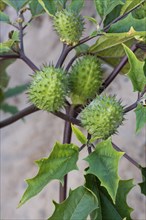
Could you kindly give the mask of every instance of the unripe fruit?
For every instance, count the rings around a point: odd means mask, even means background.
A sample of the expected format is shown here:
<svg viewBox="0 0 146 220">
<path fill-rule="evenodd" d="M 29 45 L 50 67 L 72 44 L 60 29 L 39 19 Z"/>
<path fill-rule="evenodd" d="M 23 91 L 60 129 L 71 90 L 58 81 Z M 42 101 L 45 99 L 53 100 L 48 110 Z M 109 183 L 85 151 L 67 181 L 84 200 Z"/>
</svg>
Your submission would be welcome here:
<svg viewBox="0 0 146 220">
<path fill-rule="evenodd" d="M 87 55 L 82 58 L 78 60 L 75 65 L 73 65 L 72 69 L 69 76 L 70 87 L 71 93 L 71 97 L 73 104 L 85 104 L 87 101 L 87 99 L 90 99 L 94 97 L 98 91 L 102 83 L 102 75 L 101 66 L 99 61 L 97 58 L 97 57 L 91 55 Z"/>
<path fill-rule="evenodd" d="M 81 38 L 83 30 L 84 30 L 84 22 L 82 17 L 75 12 L 71 11 L 67 11 L 65 8 L 64 10 L 57 12 L 54 18 L 54 27 L 58 34 L 60 38 L 60 40 L 64 42 L 69 45 L 76 45 L 79 41 L 80 37 Z"/>
<path fill-rule="evenodd" d="M 112 135 L 113 134 L 117 132 L 117 128 L 121 125 L 123 120 L 124 120 L 123 115 L 123 107 L 120 102 L 115 99 L 115 96 L 111 97 L 111 96 L 102 95 L 104 96 L 98 96 L 87 106 L 83 110 L 80 114 L 81 123 L 93 137 L 98 138 L 106 139 Z"/>
<path fill-rule="evenodd" d="M 58 68 L 54 68 L 53 66 L 47 66 L 49 67 L 44 67 L 41 71 L 37 71 L 33 77 L 33 80 L 31 84 L 28 92 L 30 101 L 38 108 L 44 110 L 50 111 L 52 112 L 57 111 L 65 105 L 65 97 L 67 93 L 67 81 L 66 76 L 63 70 Z"/>
</svg>

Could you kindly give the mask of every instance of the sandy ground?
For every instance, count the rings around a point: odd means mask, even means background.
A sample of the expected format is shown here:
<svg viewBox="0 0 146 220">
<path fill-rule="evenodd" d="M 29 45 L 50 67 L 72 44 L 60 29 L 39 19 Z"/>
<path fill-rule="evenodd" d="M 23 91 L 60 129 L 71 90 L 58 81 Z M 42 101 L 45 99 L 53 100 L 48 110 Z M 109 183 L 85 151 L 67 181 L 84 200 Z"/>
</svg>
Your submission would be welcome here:
<svg viewBox="0 0 146 220">
<path fill-rule="evenodd" d="M 54 207 L 52 203 L 52 200 L 58 201 L 58 181 L 53 181 L 36 197 L 32 199 L 19 209 L 16 208 L 21 197 L 26 187 L 24 179 L 33 177 L 37 172 L 37 167 L 33 162 L 43 157 L 47 157 L 56 140 L 62 142 L 63 126 L 64 122 L 63 121 L 48 113 L 40 111 L 26 117 L 24 122 L 21 120 L 1 130 L 1 220 L 27 220 L 41 220 L 45 219 L 52 214 Z M 29 58 L 38 66 L 40 66 L 44 63 L 55 62 L 61 51 L 62 47 L 56 35 L 53 31 L 50 19 L 46 16 L 42 16 L 42 19 L 37 19 L 27 28 L 27 34 L 25 37 L 25 51 Z M 126 115 L 125 125 L 120 127 L 118 136 L 113 136 L 113 141 L 122 149 L 126 152 L 138 162 L 145 166 L 145 129 L 139 134 L 135 134 L 135 116 L 134 112 L 131 112 Z M 128 105 L 133 103 L 136 99 L 136 95 L 132 91 L 132 87 L 130 82 L 125 76 L 119 75 L 108 89 L 109 94 L 117 94 L 117 98 L 121 98 L 125 101 L 123 103 Z M 128 200 L 128 204 L 134 208 L 132 215 L 135 220 L 146 220 L 146 200 L 140 193 L 140 187 L 136 187 L 129 193 Z M 30 75 L 32 72 L 22 61 L 18 60 L 8 68 L 9 75 L 11 75 L 10 86 L 12 87 L 16 85 L 30 81 Z M 141 178 L 139 170 L 132 165 L 123 157 L 120 162 L 119 173 L 122 179 L 129 179 L 134 178 L 134 183 L 140 182 Z M 84 161 L 80 160 L 79 165 L 81 171 L 74 171 L 69 174 L 69 187 L 74 188 L 85 181 L 80 177 L 81 172 L 87 165 Z M 29 105 L 25 94 L 10 100 L 10 103 L 15 104 L 21 109 Z M 11 29 L 8 25 L 3 28 L 2 40 L 6 39 L 7 34 Z M 8 13 L 11 13 L 12 17 L 16 17 L 11 9 L 7 9 Z M 1 119 L 10 116 L 7 114 L 1 114 Z M 81 158 L 86 157 L 86 153 L 84 150 L 81 154 Z M 73 141 L 77 143 L 74 136 Z M 112 71 L 108 68 L 108 72 Z"/>
</svg>

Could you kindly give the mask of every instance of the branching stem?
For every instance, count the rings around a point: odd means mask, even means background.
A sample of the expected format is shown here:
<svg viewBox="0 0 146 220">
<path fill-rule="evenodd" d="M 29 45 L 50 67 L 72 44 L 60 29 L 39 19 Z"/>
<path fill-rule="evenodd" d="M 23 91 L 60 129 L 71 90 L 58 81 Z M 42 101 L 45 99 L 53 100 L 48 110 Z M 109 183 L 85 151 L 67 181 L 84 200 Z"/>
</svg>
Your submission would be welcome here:
<svg viewBox="0 0 146 220">
<path fill-rule="evenodd" d="M 141 166 L 132 158 L 127 154 L 125 152 L 123 156 L 131 163 L 139 169 L 141 169 Z M 118 146 L 113 143 L 112 144 L 115 150 L 120 151 L 118 152 L 123 152 L 123 150 L 121 150 Z"/>
<path fill-rule="evenodd" d="M 63 144 L 67 144 L 65 143 L 69 144 L 71 141 L 72 131 L 71 127 L 71 123 L 67 121 L 65 121 L 64 131 L 63 140 Z M 66 199 L 67 195 L 67 178 L 68 178 L 66 174 L 64 177 L 64 185 L 62 186 L 61 182 L 60 184 L 60 188 L 59 199 L 60 203 Z M 74 107 L 72 106 L 69 107 L 68 105 L 66 109 L 66 114 L 72 117 L 74 116 Z"/>
<path fill-rule="evenodd" d="M 103 32 L 107 32 L 110 28 L 112 24 L 114 24 L 119 21 L 123 19 L 124 18 L 133 11 L 140 6 L 138 5 L 136 6 L 124 14 L 120 16 L 115 19 L 109 24 L 100 31 Z M 84 38 L 81 40 L 80 41 L 78 44 L 73 47 L 73 48 L 86 42 L 98 36 L 103 35 L 101 33 L 97 33 L 97 35 L 95 36 L 88 36 Z"/>
<path fill-rule="evenodd" d="M 67 56 L 70 50 L 69 46 L 65 44 L 63 44 L 63 48 L 60 56 L 57 62 L 56 67 L 57 68 L 61 67 L 63 63 L 65 60 L 65 59 Z"/>
<path fill-rule="evenodd" d="M 39 71 L 39 68 L 26 56 L 24 55 L 26 54 L 21 53 L 20 58 L 31 68 L 34 72 Z"/>
<path fill-rule="evenodd" d="M 27 107 L 14 115 L 0 122 L 0 128 L 3 128 L 19 120 L 28 115 L 30 115 L 30 114 L 40 110 L 41 109 L 36 108 L 34 105 L 30 105 L 32 106 Z M 52 114 L 66 121 L 70 122 L 79 126 L 80 126 L 80 121 L 77 119 L 69 115 L 65 114 L 61 112 L 52 112 Z"/>
<path fill-rule="evenodd" d="M 121 61 L 114 69 L 107 79 L 105 81 L 103 84 L 101 89 L 100 92 L 101 93 L 106 89 L 115 78 L 119 73 L 125 65 L 126 64 L 128 60 L 127 56 L 124 56 Z M 134 53 L 137 49 L 136 45 L 134 44 L 131 48 L 131 49 Z"/>
</svg>

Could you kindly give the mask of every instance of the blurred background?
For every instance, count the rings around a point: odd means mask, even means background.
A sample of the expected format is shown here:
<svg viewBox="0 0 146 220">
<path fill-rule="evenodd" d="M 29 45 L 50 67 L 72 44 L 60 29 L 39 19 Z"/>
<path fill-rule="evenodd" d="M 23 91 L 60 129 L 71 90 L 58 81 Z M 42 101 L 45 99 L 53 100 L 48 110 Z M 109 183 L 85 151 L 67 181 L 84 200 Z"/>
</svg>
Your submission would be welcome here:
<svg viewBox="0 0 146 220">
<path fill-rule="evenodd" d="M 58 201 L 58 189 L 59 185 L 58 181 L 53 181 L 37 196 L 33 198 L 17 210 L 17 206 L 26 186 L 24 179 L 31 178 L 36 175 L 38 168 L 33 162 L 43 157 L 47 157 L 56 140 L 62 142 L 63 129 L 64 121 L 47 112 L 39 111 L 24 118 L 24 120 L 20 120 L 6 127 L 1 130 L 1 219 L 6 220 L 10 219 L 21 220 L 27 219 L 31 220 L 38 219 L 38 220 L 45 219 L 52 214 L 54 207 L 51 200 Z M 26 34 L 24 38 L 24 43 L 26 55 L 39 67 L 43 64 L 56 63 L 62 49 L 62 45 L 59 41 L 59 38 L 53 30 L 51 18 L 45 14 L 33 20 L 31 24 L 26 29 Z M 123 150 L 143 166 L 145 166 L 146 157 L 145 150 L 146 145 L 145 140 L 146 131 L 144 128 L 140 134 L 135 134 L 135 113 L 132 111 L 126 115 L 126 120 L 123 125 L 119 129 L 119 135 L 113 136 L 113 141 Z M 125 75 L 119 75 L 105 91 L 109 94 L 115 94 L 123 100 L 123 104 L 129 105 L 136 101 L 137 95 L 133 91 L 131 83 Z M 13 87 L 31 81 L 32 70 L 21 60 L 16 60 L 13 64 L 8 67 L 7 71 L 9 76 L 11 76 L 9 83 L 9 87 Z M 128 198 L 128 204 L 135 210 L 131 213 L 134 220 L 146 220 L 146 199 L 140 193 L 140 188 L 137 186 L 130 191 Z M 134 183 L 141 182 L 141 176 L 139 170 L 128 162 L 124 157 L 120 160 L 119 173 L 122 179 L 130 179 L 134 178 Z M 82 158 L 86 157 L 86 150 L 82 151 L 80 160 L 78 164 L 81 170 L 70 172 L 69 177 L 69 187 L 74 188 L 84 182 L 80 174 L 87 165 L 86 162 L 81 160 Z M 10 104 L 16 105 L 20 110 L 30 105 L 28 102 L 27 95 L 24 93 L 8 100 Z M 8 25 L 1 25 L 0 41 L 4 41 L 8 39 L 8 34 L 13 28 Z M 84 15 L 89 15 L 95 17 L 96 15 L 95 9 L 90 4 L 88 0 L 86 6 L 82 13 Z M 14 21 L 17 17 L 15 11 L 8 6 L 5 11 Z M 87 22 L 84 36 L 93 31 L 95 27 L 89 22 Z M 112 68 L 103 63 L 103 68 L 105 71 L 105 78 L 112 70 Z M 11 115 L 1 112 L 1 120 Z M 71 52 L 65 63 L 67 63 L 74 52 Z M 73 142 L 78 143 L 73 135 Z M 94 41 L 89 41 L 90 44 Z"/>
</svg>

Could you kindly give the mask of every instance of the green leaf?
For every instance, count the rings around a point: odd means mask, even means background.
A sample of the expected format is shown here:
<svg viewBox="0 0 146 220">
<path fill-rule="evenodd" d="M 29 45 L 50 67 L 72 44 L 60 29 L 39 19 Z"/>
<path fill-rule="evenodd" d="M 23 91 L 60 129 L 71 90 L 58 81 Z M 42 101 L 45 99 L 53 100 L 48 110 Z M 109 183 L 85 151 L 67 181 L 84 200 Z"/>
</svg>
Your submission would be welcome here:
<svg viewBox="0 0 146 220">
<path fill-rule="evenodd" d="M 78 13 L 80 13 L 80 12 L 84 5 L 84 1 L 86 0 L 72 0 L 70 4 L 70 5 L 67 6 L 67 8 Z"/>
<path fill-rule="evenodd" d="M 86 180 L 86 183 L 87 187 L 93 191 L 97 197 L 99 202 L 99 206 L 100 212 L 97 208 L 94 212 L 91 213 L 91 220 L 93 216 L 93 219 L 98 220 L 106 220 L 110 219 L 115 220 L 122 220 L 122 218 L 116 209 L 115 206 L 112 201 L 107 192 L 104 188 L 100 186 L 100 181 L 94 175 L 90 174 L 89 174 L 85 176 Z M 92 186 L 94 183 L 94 187 Z"/>
<path fill-rule="evenodd" d="M 145 77 L 146 77 L 146 58 L 144 61 L 144 65 L 143 69 Z"/>
<path fill-rule="evenodd" d="M 4 13 L 5 12 L 0 11 L 0 22 L 8 23 L 9 25 L 10 21 L 9 16 Z"/>
<path fill-rule="evenodd" d="M 112 219 L 121 220 L 123 219 L 114 206 L 114 205 L 108 197 L 101 191 L 100 192 L 101 205 L 102 209 L 102 220 Z"/>
<path fill-rule="evenodd" d="M 98 21 L 94 18 L 89 16 L 84 16 L 84 18 L 88 19 L 88 20 L 97 25 L 98 25 Z"/>
<path fill-rule="evenodd" d="M 63 182 L 63 178 L 66 174 L 72 170 L 77 169 L 76 163 L 78 159 L 78 147 L 73 144 L 61 144 L 57 142 L 54 147 L 49 157 L 48 158 L 44 158 L 36 162 L 39 168 L 38 174 L 33 178 L 31 179 L 26 180 L 28 184 L 28 186 L 24 194 L 23 195 L 21 200 L 18 206 L 19 207 L 31 198 L 38 194 L 50 181 L 57 179 Z"/>
<path fill-rule="evenodd" d="M 19 112 L 18 108 L 16 106 L 10 105 L 6 103 L 2 103 L 1 102 L 0 109 L 6 113 L 9 113 L 13 115 Z"/>
<path fill-rule="evenodd" d="M 146 167 L 141 167 L 141 169 L 143 181 L 142 183 L 139 183 L 139 185 L 141 189 L 141 193 L 145 195 L 146 197 Z"/>
<path fill-rule="evenodd" d="M 90 174 L 89 174 L 85 176 L 86 181 L 86 185 L 90 190 L 94 192 L 98 199 L 99 203 L 99 207 L 101 210 L 101 216 L 97 215 L 96 220 L 103 220 L 112 219 L 121 220 L 125 217 L 128 217 L 125 219 L 130 220 L 132 220 L 131 219 L 130 215 L 133 209 L 128 206 L 126 200 L 127 200 L 127 196 L 129 192 L 133 187 L 133 180 L 120 180 L 119 183 L 116 197 L 116 201 L 114 205 L 109 195 L 105 189 L 100 184 L 100 182 L 94 175 Z M 91 214 L 95 214 L 93 215 L 96 216 L 98 210 L 96 210 Z"/>
<path fill-rule="evenodd" d="M 131 219 L 130 215 L 133 210 L 132 208 L 128 206 L 127 201 L 127 195 L 132 188 L 134 187 L 133 182 L 133 180 L 131 179 L 129 180 L 121 180 L 120 179 L 119 184 L 116 197 L 116 203 L 115 205 L 117 210 L 120 214 L 122 217 L 122 218 L 126 217 L 126 220 L 131 220 Z"/>
<path fill-rule="evenodd" d="M 121 10 L 121 15 L 122 15 L 134 8 L 144 2 L 146 0 L 133 0 L 135 1 L 131 0 L 126 0 L 126 1 Z"/>
<path fill-rule="evenodd" d="M 56 1 L 52 0 L 38 0 L 38 1 L 46 12 L 51 16 L 54 16 L 57 10 L 56 5 Z"/>
<path fill-rule="evenodd" d="M 3 63 L 0 63 L 1 65 L 0 66 L 2 71 L 0 71 L 0 89 L 4 89 L 8 84 L 9 80 L 9 78 L 5 70 L 6 67 L 5 66 Z M 4 70 L 3 68 L 4 66 Z"/>
<path fill-rule="evenodd" d="M 99 15 L 103 18 L 107 15 L 118 5 L 123 4 L 122 0 L 94 0 L 97 12 L 99 13 Z"/>
<path fill-rule="evenodd" d="M 26 84 L 22 84 L 24 85 L 17 86 L 13 88 L 9 88 L 7 91 L 6 90 L 4 94 L 5 98 L 9 98 L 20 94 L 27 90 L 29 85 L 28 83 Z"/>
<path fill-rule="evenodd" d="M 117 50 L 117 46 L 119 46 L 119 44 L 122 48 L 121 43 L 127 42 L 136 37 L 141 37 L 145 36 L 145 32 L 144 31 L 140 32 L 136 32 L 132 27 L 128 32 L 120 33 L 103 33 L 103 36 L 102 36 L 97 40 L 95 44 L 94 44 L 89 48 L 89 52 L 96 53 L 101 56 L 107 54 L 109 50 L 113 49 L 114 47 L 114 51 L 116 47 L 116 50 L 117 54 L 119 54 L 119 50 Z M 106 55 L 109 56 L 109 55 L 110 54 Z M 112 53 L 111 54 L 112 56 Z"/>
<path fill-rule="evenodd" d="M 122 5 L 117 5 L 106 17 L 104 21 L 104 27 L 108 25 L 109 24 L 120 15 L 120 10 L 121 12 Z"/>
<path fill-rule="evenodd" d="M 19 40 L 19 32 L 17 31 L 11 31 L 10 34 L 11 35 L 9 40 L 4 42 L 0 43 L 0 55 L 4 53 L 8 53 L 9 51 L 9 54 L 17 54 L 12 50 L 15 46 L 17 49 L 17 47 Z"/>
<path fill-rule="evenodd" d="M 20 40 L 19 35 L 19 31 L 12 31 L 11 41 L 12 40 L 15 42 L 19 42 Z"/>
<path fill-rule="evenodd" d="M 82 53 L 86 53 L 88 51 L 89 47 L 87 44 L 82 44 L 76 47 L 75 48 L 77 56 L 78 55 L 80 55 Z"/>
<path fill-rule="evenodd" d="M 118 45 L 108 49 L 106 54 L 106 49 L 104 52 L 104 50 L 100 52 L 99 53 L 100 59 L 101 59 L 109 65 L 113 67 L 116 67 L 118 65 L 125 54 L 125 52 L 123 46 L 120 44 Z M 136 57 L 142 61 L 144 60 L 145 53 L 141 49 L 137 49 L 135 53 Z M 130 70 L 130 66 L 128 62 L 127 62 L 121 70 L 120 72 L 124 74 L 125 74 Z M 133 39 L 130 40 L 123 43 L 130 48 L 135 42 L 135 40 Z"/>
<path fill-rule="evenodd" d="M 86 176 L 85 174 L 85 186 L 89 189 L 96 195 L 98 202 L 98 208 L 93 211 L 90 215 L 91 219 L 98 220 L 102 220 L 102 217 L 101 204 L 100 198 L 99 191 L 97 183 L 97 177 L 91 174 L 87 174 Z"/>
<path fill-rule="evenodd" d="M 2 89 L 0 87 L 0 106 L 3 101 L 4 99 L 4 94 Z"/>
<path fill-rule="evenodd" d="M 42 14 L 43 14 L 44 10 L 40 3 L 36 0 L 31 0 L 31 1 L 29 5 L 31 13 L 33 17 L 36 17 Z"/>
<path fill-rule="evenodd" d="M 8 41 L 1 43 L 0 44 L 0 54 L 1 54 L 12 51 L 11 48 L 14 42 L 13 40 L 8 40 Z"/>
<path fill-rule="evenodd" d="M 71 127 L 74 134 L 75 134 L 77 138 L 82 144 L 86 144 L 87 143 L 87 139 L 84 135 L 77 127 L 72 124 L 71 123 Z"/>
<path fill-rule="evenodd" d="M 144 62 L 144 67 L 143 67 L 145 78 L 146 76 L 146 58 Z"/>
<path fill-rule="evenodd" d="M 128 59 L 130 66 L 130 70 L 127 75 L 128 75 L 129 79 L 130 78 L 133 85 L 133 90 L 136 91 L 142 92 L 144 89 L 146 82 L 146 77 L 145 77 L 143 68 L 144 66 L 144 62 L 139 61 L 133 52 L 125 45 L 123 45 L 125 51 L 128 57 Z"/>
<path fill-rule="evenodd" d="M 55 205 L 55 210 L 53 214 L 48 220 L 53 220 L 57 219 L 64 220 L 75 220 L 80 219 L 78 220 L 83 220 L 87 219 L 88 215 L 94 210 L 97 209 L 98 205 L 98 202 L 96 196 L 88 189 L 85 187 L 81 186 L 75 189 L 76 190 L 71 191 L 69 196 L 65 201 L 60 204 L 54 203 Z"/>
<path fill-rule="evenodd" d="M 110 138 L 105 141 L 103 141 L 96 146 L 95 151 L 88 156 L 85 160 L 88 161 L 89 165 L 89 169 L 87 172 L 87 174 L 93 174 L 98 177 L 101 182 L 101 185 L 105 187 L 107 190 L 113 201 L 115 202 L 116 195 L 118 187 L 119 180 L 118 171 L 118 166 L 119 160 L 122 156 L 125 153 L 121 152 L 117 152 L 113 149 Z"/>
<path fill-rule="evenodd" d="M 132 16 L 131 12 L 127 17 L 119 21 L 112 25 L 111 26 L 111 27 L 108 32 L 109 33 L 117 33 L 128 32 L 131 27 L 133 27 L 135 31 L 146 31 L 146 17 L 142 19 L 136 19 Z"/>
<path fill-rule="evenodd" d="M 6 72 L 7 67 L 17 59 L 12 59 L 10 60 L 0 60 L 0 70 L 1 68 L 0 75 L 0 88 L 3 89 L 7 87 L 9 81 L 9 77 Z"/>
<path fill-rule="evenodd" d="M 139 103 L 135 110 L 136 118 L 136 132 L 140 132 L 140 131 L 144 126 L 146 123 L 146 107 L 145 107 L 140 104 Z"/>
<path fill-rule="evenodd" d="M 89 48 L 89 52 L 91 52 L 96 53 L 97 57 L 98 55 L 102 60 L 115 67 L 116 66 L 118 65 L 122 58 L 125 54 L 125 51 L 122 45 L 122 43 L 126 44 L 129 48 L 130 47 L 135 43 L 135 38 L 139 37 L 143 37 L 145 36 L 145 32 L 137 32 L 132 28 L 128 31 L 130 32 L 120 33 L 109 33 L 105 34 L 98 39 L 94 45 L 93 45 Z M 139 49 L 136 51 L 136 56 L 141 60 L 143 60 L 145 55 L 143 50 Z M 122 70 L 123 73 L 127 73 L 129 71 L 130 67 L 129 63 L 127 63 Z"/>
<path fill-rule="evenodd" d="M 26 5 L 30 0 L 3 0 L 3 3 L 4 1 L 7 5 L 11 6 L 18 11 Z"/>
</svg>

